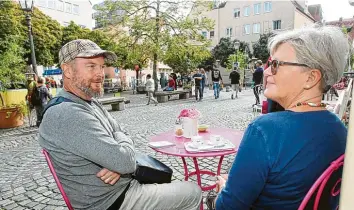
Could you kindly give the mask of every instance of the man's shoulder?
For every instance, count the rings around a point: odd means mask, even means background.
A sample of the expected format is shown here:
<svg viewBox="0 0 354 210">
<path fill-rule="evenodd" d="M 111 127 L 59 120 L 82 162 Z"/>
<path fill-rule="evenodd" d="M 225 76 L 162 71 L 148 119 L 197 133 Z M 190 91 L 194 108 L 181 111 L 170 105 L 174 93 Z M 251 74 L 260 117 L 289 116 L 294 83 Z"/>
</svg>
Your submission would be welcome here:
<svg viewBox="0 0 354 210">
<path fill-rule="evenodd" d="M 61 119 L 66 121 L 71 119 L 76 116 L 82 115 L 86 115 L 90 113 L 90 110 L 85 106 L 81 104 L 75 102 L 69 101 L 64 101 L 57 104 L 53 105 L 49 108 L 46 111 L 44 116 L 42 117 L 47 118 L 45 117 L 53 118 L 60 121 Z"/>
</svg>

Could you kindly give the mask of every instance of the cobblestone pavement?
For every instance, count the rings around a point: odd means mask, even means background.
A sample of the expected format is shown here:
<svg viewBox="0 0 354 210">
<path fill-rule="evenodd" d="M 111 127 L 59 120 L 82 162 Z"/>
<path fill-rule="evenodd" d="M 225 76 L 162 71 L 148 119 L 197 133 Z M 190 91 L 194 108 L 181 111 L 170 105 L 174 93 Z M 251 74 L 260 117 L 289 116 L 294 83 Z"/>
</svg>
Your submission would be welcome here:
<svg viewBox="0 0 354 210">
<path fill-rule="evenodd" d="M 248 124 L 254 117 L 252 113 L 252 105 L 254 101 L 253 93 L 249 90 L 243 91 L 237 100 L 230 100 L 230 93 L 222 92 L 221 97 L 217 100 L 214 99 L 210 89 L 202 102 L 196 102 L 192 98 L 187 100 L 174 100 L 155 106 L 146 106 L 146 95 L 124 95 L 132 101 L 126 106 L 126 110 L 119 112 L 111 112 L 118 122 L 128 130 L 131 136 L 136 142 L 137 151 L 147 153 L 152 155 L 173 168 L 174 172 L 173 180 L 184 180 L 184 175 L 182 161 L 178 158 L 157 153 L 148 147 L 147 144 L 149 137 L 165 131 L 173 129 L 176 116 L 182 108 L 189 108 L 194 107 L 201 111 L 203 116 L 200 122 L 208 124 L 212 127 L 225 127 L 240 130 L 244 130 Z M 41 153 L 37 139 L 38 129 L 24 126 L 20 128 L 0 130 L 0 209 L 66 209 L 65 204 L 49 171 L 44 158 Z M 216 172 L 218 158 L 205 158 L 199 160 L 199 165 L 203 168 L 207 168 Z M 224 158 L 222 173 L 227 173 L 234 157 L 235 156 L 231 155 Z M 203 183 L 210 184 L 214 183 L 215 178 L 206 176 L 203 179 Z M 192 169 L 192 163 L 189 159 L 188 163 Z M 105 108 L 110 109 L 109 105 Z"/>
</svg>

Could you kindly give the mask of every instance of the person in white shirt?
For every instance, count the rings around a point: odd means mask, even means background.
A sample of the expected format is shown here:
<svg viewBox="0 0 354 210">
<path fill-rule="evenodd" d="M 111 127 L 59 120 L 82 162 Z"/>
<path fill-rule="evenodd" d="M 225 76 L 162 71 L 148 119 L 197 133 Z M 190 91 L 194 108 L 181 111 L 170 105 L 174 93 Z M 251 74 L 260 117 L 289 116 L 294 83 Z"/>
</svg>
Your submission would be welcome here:
<svg viewBox="0 0 354 210">
<path fill-rule="evenodd" d="M 148 101 L 147 105 L 151 104 L 150 103 L 150 100 L 152 100 L 155 104 L 156 107 L 158 103 L 157 100 L 153 97 L 155 86 L 154 88 L 155 84 L 154 86 L 154 80 L 152 79 L 150 74 L 148 74 L 146 78 L 147 78 L 146 85 L 145 83 L 147 94 L 148 92 Z"/>
</svg>

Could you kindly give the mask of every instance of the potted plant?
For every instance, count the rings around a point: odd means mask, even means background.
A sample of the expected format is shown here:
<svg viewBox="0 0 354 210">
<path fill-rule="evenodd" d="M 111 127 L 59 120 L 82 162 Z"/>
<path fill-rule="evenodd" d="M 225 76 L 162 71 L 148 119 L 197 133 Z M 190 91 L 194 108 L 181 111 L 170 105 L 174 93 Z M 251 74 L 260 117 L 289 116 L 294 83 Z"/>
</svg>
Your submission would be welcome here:
<svg viewBox="0 0 354 210">
<path fill-rule="evenodd" d="M 12 36 L 8 36 L 5 40 L 0 41 L 0 46 L 7 46 L 0 49 L 0 103 L 0 128 L 9 128 L 21 126 L 23 123 L 24 116 L 27 112 L 27 108 L 25 103 L 23 101 L 19 104 L 6 104 L 6 101 L 4 99 L 3 94 L 12 84 L 16 84 L 25 80 L 24 70 L 25 68 L 25 64 L 23 59 L 24 49 L 17 44 L 16 37 Z"/>
</svg>

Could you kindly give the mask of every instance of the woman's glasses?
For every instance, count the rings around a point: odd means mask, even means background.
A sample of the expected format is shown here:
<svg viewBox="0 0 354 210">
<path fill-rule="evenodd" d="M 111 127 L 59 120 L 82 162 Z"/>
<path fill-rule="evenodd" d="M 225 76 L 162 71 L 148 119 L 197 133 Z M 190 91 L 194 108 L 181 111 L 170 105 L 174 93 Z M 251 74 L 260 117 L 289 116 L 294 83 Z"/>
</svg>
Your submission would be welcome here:
<svg viewBox="0 0 354 210">
<path fill-rule="evenodd" d="M 273 75 L 277 75 L 276 74 L 278 70 L 279 66 L 285 65 L 292 66 L 300 66 L 309 68 L 309 66 L 308 65 L 299 63 L 287 62 L 275 60 L 272 60 L 270 64 L 271 68 L 271 71 Z"/>
</svg>

